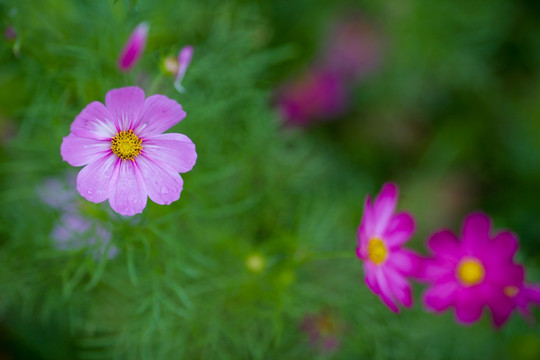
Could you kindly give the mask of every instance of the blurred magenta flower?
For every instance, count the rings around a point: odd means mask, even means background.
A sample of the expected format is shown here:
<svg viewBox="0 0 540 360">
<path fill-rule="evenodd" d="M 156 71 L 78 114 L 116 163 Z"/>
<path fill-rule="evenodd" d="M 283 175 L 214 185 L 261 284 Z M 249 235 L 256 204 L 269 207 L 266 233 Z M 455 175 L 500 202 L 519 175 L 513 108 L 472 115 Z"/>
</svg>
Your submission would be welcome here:
<svg viewBox="0 0 540 360">
<path fill-rule="evenodd" d="M 17 32 L 16 30 L 12 25 L 8 26 L 4 29 L 4 38 L 9 41 L 12 41 L 16 39 L 17 37 Z"/>
<path fill-rule="evenodd" d="M 397 301 L 407 307 L 412 306 L 411 287 L 406 277 L 415 277 L 419 274 L 422 264 L 419 256 L 412 252 L 402 248 L 403 244 L 409 240 L 413 233 L 415 225 L 412 216 L 405 212 L 394 214 L 398 198 L 398 187 L 391 183 L 386 183 L 372 205 L 370 196 L 367 197 L 364 208 L 364 212 L 361 223 L 358 229 L 357 238 L 358 243 L 357 256 L 363 261 L 365 274 L 365 281 L 368 287 L 394 312 L 399 312 Z"/>
<path fill-rule="evenodd" d="M 128 71 L 137 63 L 145 49 L 149 28 L 149 26 L 146 22 L 142 22 L 134 29 L 121 52 L 117 62 L 118 68 L 122 71 Z"/>
<path fill-rule="evenodd" d="M 315 68 L 310 70 L 302 76 L 287 83 L 280 88 L 277 93 L 275 104 L 281 116 L 288 125 L 299 126 L 306 126 L 317 120 L 323 120 L 336 117 L 343 113 L 347 106 L 348 100 L 348 93 L 344 83 L 341 78 L 334 73 L 325 69 Z"/>
<path fill-rule="evenodd" d="M 504 293 L 513 300 L 514 303 L 518 310 L 526 319 L 530 320 L 532 319 L 532 315 L 529 307 L 533 304 L 540 307 L 540 285 L 536 284 L 523 284 L 520 288 L 513 286 L 508 286 L 504 288 Z"/>
<path fill-rule="evenodd" d="M 182 94 L 185 90 L 181 84 L 182 81 L 191 61 L 193 54 L 193 46 L 186 46 L 180 50 L 178 57 L 178 68 L 176 74 L 174 85 L 176 90 Z"/>
<path fill-rule="evenodd" d="M 319 314 L 309 314 L 304 317 L 301 326 L 301 330 L 309 336 L 309 345 L 315 350 L 322 353 L 328 353 L 338 351 L 341 345 L 341 342 L 339 337 L 343 330 L 341 325 L 335 317 L 327 313 L 324 312 Z"/>
<path fill-rule="evenodd" d="M 331 30 L 327 36 L 318 61 L 326 68 L 331 69 L 338 74 L 346 81 L 357 81 L 380 66 L 383 53 L 383 38 L 381 32 L 372 24 L 361 15 L 353 13 L 352 15 L 348 15 L 336 21 Z"/>
<path fill-rule="evenodd" d="M 71 125 L 71 133 L 62 140 L 61 151 L 62 159 L 73 166 L 85 166 L 77 175 L 77 188 L 80 194 L 89 201 L 99 203 L 108 199 L 112 209 L 122 215 L 132 215 L 142 212 L 147 202 L 147 197 L 159 204 L 169 204 L 179 199 L 184 182 L 178 173 L 190 171 L 195 164 L 197 156 L 193 142 L 187 136 L 176 133 L 161 133 L 182 120 L 186 115 L 180 104 L 162 95 L 153 95 L 145 99 L 144 91 L 136 86 L 109 90 L 105 98 L 105 104 L 95 101 L 86 106 Z"/>
<path fill-rule="evenodd" d="M 518 248 L 518 241 L 516 236 L 508 231 L 503 231 L 491 237 L 491 222 L 488 216 L 482 213 L 475 213 L 468 216 L 464 222 L 461 241 L 451 232 L 446 230 L 435 233 L 428 241 L 428 245 L 433 253 L 433 257 L 425 261 L 425 279 L 433 285 L 424 293 L 424 302 L 428 309 L 441 313 L 449 307 L 455 307 L 457 320 L 462 323 L 469 324 L 478 320 L 481 316 L 484 306 L 488 306 L 492 313 L 495 326 L 501 326 L 508 318 L 516 305 L 516 301 L 512 296 L 512 289 L 521 289 L 524 277 L 524 271 L 523 267 L 515 263 L 513 258 Z"/>
</svg>

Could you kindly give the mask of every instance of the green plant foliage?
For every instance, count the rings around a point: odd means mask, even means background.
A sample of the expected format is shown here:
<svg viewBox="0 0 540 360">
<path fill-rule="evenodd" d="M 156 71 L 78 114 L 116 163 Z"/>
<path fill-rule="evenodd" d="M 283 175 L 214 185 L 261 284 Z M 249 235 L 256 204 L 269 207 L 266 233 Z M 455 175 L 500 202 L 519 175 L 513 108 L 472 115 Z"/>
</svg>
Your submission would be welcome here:
<svg viewBox="0 0 540 360">
<path fill-rule="evenodd" d="M 17 39 L 0 39 L 0 328 L 6 327 L 7 349 L 15 358 L 70 359 L 442 359 L 535 359 L 540 357 L 539 328 L 514 315 L 502 330 L 493 330 L 487 316 L 470 328 L 456 324 L 451 313 L 432 315 L 422 310 L 420 287 L 415 288 L 415 306 L 397 315 L 391 312 L 365 287 L 361 262 L 355 257 L 356 235 L 366 194 L 378 191 L 383 181 L 396 181 L 403 192 L 399 207 L 415 213 L 418 230 L 410 245 L 422 253 L 427 235 L 443 226 L 458 231 L 464 215 L 480 208 L 492 215 L 497 228 L 508 227 L 521 236 L 520 260 L 526 264 L 530 282 L 540 282 L 539 224 L 540 142 L 538 7 L 534 2 L 506 0 L 475 1 L 388 0 L 377 4 L 316 1 L 109 0 L 97 1 L 43 0 L 0 0 L 0 26 L 16 28 Z M 56 245 L 53 233 L 62 213 L 43 202 L 39 195 L 50 179 L 64 181 L 78 171 L 61 160 L 60 145 L 76 115 L 91 101 L 102 101 L 110 89 L 134 85 L 179 101 L 188 116 L 169 131 L 188 135 L 196 145 L 198 159 L 193 171 L 183 174 L 184 188 L 180 200 L 166 207 L 149 202 L 142 214 L 126 218 L 112 212 L 107 202 L 93 205 L 76 194 L 74 203 L 94 226 L 78 240 L 86 246 L 65 249 Z M 379 26 L 385 38 L 385 56 L 380 68 L 354 89 L 348 112 L 339 119 L 302 129 L 283 127 L 273 103 L 273 91 L 284 81 L 310 67 L 331 21 L 350 9 L 357 9 Z M 143 20 L 151 25 L 144 57 L 130 73 L 121 73 L 116 66 L 117 56 L 133 28 Z M 306 315 L 327 314 L 336 325 L 333 330 L 341 343 L 337 351 L 321 352 L 301 328 Z M 194 46 L 194 56 L 183 83 L 185 94 L 174 90 L 174 79 L 161 71 L 161 62 L 189 44 Z M 110 244 L 99 237 L 96 223 L 112 232 Z M 105 256 L 115 248 L 118 256 Z"/>
</svg>

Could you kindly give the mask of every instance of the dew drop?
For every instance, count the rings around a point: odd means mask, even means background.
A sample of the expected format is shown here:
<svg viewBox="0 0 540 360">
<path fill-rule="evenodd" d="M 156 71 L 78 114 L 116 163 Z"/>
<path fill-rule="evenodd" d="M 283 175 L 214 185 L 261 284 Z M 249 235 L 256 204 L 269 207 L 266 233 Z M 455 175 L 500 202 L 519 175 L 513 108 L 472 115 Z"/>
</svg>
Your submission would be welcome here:
<svg viewBox="0 0 540 360">
<path fill-rule="evenodd" d="M 169 192 L 168 188 L 164 186 L 164 187 L 161 188 L 161 193 L 164 195 L 168 194 Z"/>
</svg>

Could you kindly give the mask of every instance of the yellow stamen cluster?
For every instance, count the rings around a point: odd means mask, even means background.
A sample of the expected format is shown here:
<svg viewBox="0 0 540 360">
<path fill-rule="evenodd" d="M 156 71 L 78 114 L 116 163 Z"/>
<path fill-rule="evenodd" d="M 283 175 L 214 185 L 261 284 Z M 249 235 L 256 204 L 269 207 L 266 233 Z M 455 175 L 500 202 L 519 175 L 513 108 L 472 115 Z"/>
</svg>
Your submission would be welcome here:
<svg viewBox="0 0 540 360">
<path fill-rule="evenodd" d="M 378 265 L 385 261 L 388 252 L 385 245 L 381 239 L 377 238 L 373 238 L 369 241 L 368 248 L 368 256 L 371 261 L 377 265 Z"/>
<path fill-rule="evenodd" d="M 467 286 L 471 286 L 475 285 L 479 283 L 483 280 L 485 271 L 483 265 L 478 259 L 474 258 L 466 258 L 459 263 L 457 270 L 457 276 L 463 285 Z"/>
<path fill-rule="evenodd" d="M 137 137 L 133 132 L 133 130 L 125 131 L 125 130 L 119 132 L 111 141 L 111 151 L 119 157 L 124 160 L 133 160 L 136 156 L 140 154 L 143 148 L 142 145 L 142 140 Z"/>
<path fill-rule="evenodd" d="M 519 290 L 516 286 L 506 286 L 503 290 L 506 296 L 507 295 L 509 297 L 514 297 L 518 294 Z"/>
</svg>

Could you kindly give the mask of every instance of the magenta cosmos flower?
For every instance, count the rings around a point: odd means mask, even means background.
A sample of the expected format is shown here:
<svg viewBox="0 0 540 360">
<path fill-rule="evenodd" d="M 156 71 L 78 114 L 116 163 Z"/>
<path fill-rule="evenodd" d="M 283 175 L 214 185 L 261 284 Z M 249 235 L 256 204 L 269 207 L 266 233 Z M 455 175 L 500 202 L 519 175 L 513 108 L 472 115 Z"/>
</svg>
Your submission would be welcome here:
<svg viewBox="0 0 540 360">
<path fill-rule="evenodd" d="M 105 105 L 96 101 L 89 104 L 75 119 L 71 126 L 71 133 L 62 140 L 61 151 L 62 159 L 73 166 L 85 166 L 77 175 L 77 189 L 82 196 L 91 202 L 98 203 L 108 200 L 113 210 L 123 215 L 132 215 L 142 212 L 146 205 L 147 196 L 156 203 L 164 205 L 179 199 L 183 185 L 183 181 L 179 174 L 191 170 L 195 163 L 197 156 L 195 146 L 189 138 L 184 135 L 175 133 L 161 133 L 181 121 L 185 116 L 185 112 L 177 102 L 162 95 L 153 95 L 146 99 L 143 90 L 135 86 L 109 90 L 105 98 Z"/>
<path fill-rule="evenodd" d="M 511 298 L 514 302 L 519 312 L 527 319 L 532 319 L 530 307 L 532 305 L 540 306 L 540 284 L 523 284 L 521 288 L 513 286 L 509 286 L 504 289 L 505 294 Z"/>
<path fill-rule="evenodd" d="M 357 238 L 358 242 L 357 255 L 364 262 L 365 280 L 366 284 L 375 294 L 379 295 L 383 302 L 394 312 L 400 312 L 396 302 L 400 303 L 407 307 L 412 305 L 411 287 L 406 277 L 416 276 L 421 265 L 418 255 L 401 247 L 411 237 L 414 231 L 414 219 L 407 213 L 394 214 L 398 198 L 398 189 L 396 185 L 387 182 L 383 187 L 372 205 L 369 195 L 366 199 L 362 221 L 358 229 Z"/>
<path fill-rule="evenodd" d="M 441 312 L 450 307 L 455 307 L 457 320 L 465 324 L 473 323 L 479 319 L 485 306 L 489 307 L 493 316 L 493 321 L 496 326 L 501 326 L 507 319 L 517 304 L 513 297 L 522 286 L 524 277 L 524 271 L 523 267 L 515 263 L 513 258 L 518 248 L 518 242 L 516 236 L 507 230 L 490 237 L 491 223 L 489 217 L 482 213 L 476 213 L 468 216 L 464 222 L 461 242 L 451 231 L 441 231 L 435 234 L 429 239 L 428 244 L 433 253 L 433 258 L 426 260 L 425 273 L 425 280 L 434 285 L 424 293 L 424 304 L 432 311 Z"/>
<path fill-rule="evenodd" d="M 338 74 L 326 69 L 319 69 L 313 68 L 301 76 L 287 83 L 278 90 L 275 103 L 280 115 L 288 125 L 297 126 L 307 126 L 318 121 L 334 118 L 344 113 L 347 107 L 349 94 L 344 82 Z"/>
<path fill-rule="evenodd" d="M 133 31 L 130 36 L 123 48 L 118 59 L 118 68 L 122 71 L 128 71 L 137 63 L 145 49 L 149 29 L 149 25 L 145 22 L 138 25 Z"/>
</svg>

